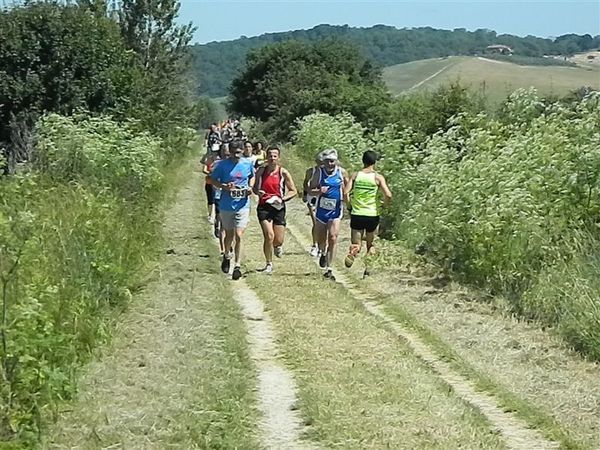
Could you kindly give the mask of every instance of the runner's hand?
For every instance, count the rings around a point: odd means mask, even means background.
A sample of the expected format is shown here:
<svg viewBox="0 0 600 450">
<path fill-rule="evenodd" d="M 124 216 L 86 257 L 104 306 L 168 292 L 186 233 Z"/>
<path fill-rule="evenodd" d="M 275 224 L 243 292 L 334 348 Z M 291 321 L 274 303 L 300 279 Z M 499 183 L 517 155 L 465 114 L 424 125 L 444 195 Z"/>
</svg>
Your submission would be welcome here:
<svg viewBox="0 0 600 450">
<path fill-rule="evenodd" d="M 320 189 L 321 194 L 325 194 L 329 189 L 329 187 L 327 186 L 321 186 Z"/>
<path fill-rule="evenodd" d="M 261 198 L 267 193 L 263 190 L 259 190 L 258 193 L 259 198 Z"/>
</svg>

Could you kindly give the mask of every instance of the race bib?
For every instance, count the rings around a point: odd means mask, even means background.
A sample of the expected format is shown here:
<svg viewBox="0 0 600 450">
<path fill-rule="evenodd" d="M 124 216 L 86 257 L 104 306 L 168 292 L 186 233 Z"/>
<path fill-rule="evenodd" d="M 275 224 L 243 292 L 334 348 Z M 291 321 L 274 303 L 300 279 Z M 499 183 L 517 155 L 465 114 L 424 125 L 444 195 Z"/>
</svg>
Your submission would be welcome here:
<svg viewBox="0 0 600 450">
<path fill-rule="evenodd" d="M 337 200 L 335 199 L 324 198 L 320 198 L 319 205 L 320 208 L 331 211 L 335 210 L 337 205 Z"/>
<path fill-rule="evenodd" d="M 215 200 L 219 200 L 221 197 L 221 189 L 216 189 L 215 187 L 214 192 L 214 198 Z"/>
<path fill-rule="evenodd" d="M 233 199 L 239 199 L 246 198 L 248 194 L 248 193 L 246 189 L 236 189 L 231 191 L 230 190 L 230 194 Z"/>
</svg>

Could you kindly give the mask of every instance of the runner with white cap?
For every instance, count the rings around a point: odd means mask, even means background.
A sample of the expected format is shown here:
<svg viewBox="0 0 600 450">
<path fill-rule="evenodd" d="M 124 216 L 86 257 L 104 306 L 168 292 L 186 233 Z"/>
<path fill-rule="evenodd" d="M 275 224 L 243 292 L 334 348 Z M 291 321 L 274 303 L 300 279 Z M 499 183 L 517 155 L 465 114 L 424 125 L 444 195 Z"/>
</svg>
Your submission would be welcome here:
<svg viewBox="0 0 600 450">
<path fill-rule="evenodd" d="M 313 175 L 309 185 L 311 194 L 318 195 L 315 214 L 316 220 L 316 229 L 320 254 L 319 265 L 325 269 L 324 277 L 335 280 L 331 267 L 335 256 L 341 220 L 343 213 L 343 206 L 347 191 L 346 187 L 349 181 L 349 177 L 347 171 L 338 165 L 338 155 L 336 149 L 325 149 L 320 155 L 324 165 Z"/>
</svg>

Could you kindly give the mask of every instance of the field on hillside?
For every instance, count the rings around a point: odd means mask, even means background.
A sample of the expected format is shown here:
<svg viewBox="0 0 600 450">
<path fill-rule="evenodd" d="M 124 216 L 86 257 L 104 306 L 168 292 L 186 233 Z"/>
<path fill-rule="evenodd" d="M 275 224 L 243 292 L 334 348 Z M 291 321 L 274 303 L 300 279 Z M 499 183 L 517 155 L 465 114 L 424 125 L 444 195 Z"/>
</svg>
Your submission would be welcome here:
<svg viewBox="0 0 600 450">
<path fill-rule="evenodd" d="M 435 88 L 441 85 L 452 81 L 459 80 L 475 89 L 483 90 L 488 99 L 493 103 L 497 103 L 504 99 L 508 94 L 518 88 L 534 86 L 543 95 L 554 94 L 560 96 L 580 87 L 587 86 L 600 90 L 600 67 L 587 69 L 576 67 L 532 66 L 523 66 L 477 57 L 464 57 L 460 56 L 416 61 L 388 67 L 384 69 L 383 76 L 386 83 L 392 93 L 397 94 L 410 90 Z"/>
</svg>

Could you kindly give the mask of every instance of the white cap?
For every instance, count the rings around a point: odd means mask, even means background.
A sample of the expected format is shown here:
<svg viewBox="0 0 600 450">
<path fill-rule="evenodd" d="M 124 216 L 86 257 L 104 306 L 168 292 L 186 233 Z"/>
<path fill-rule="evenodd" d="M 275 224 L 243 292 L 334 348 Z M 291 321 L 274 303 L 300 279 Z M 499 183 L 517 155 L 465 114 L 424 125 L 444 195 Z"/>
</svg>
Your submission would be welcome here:
<svg viewBox="0 0 600 450">
<path fill-rule="evenodd" d="M 338 158 L 338 154 L 336 150 L 332 148 L 331 148 L 323 150 L 319 155 L 319 159 L 322 161 L 329 160 L 337 160 Z"/>
</svg>

